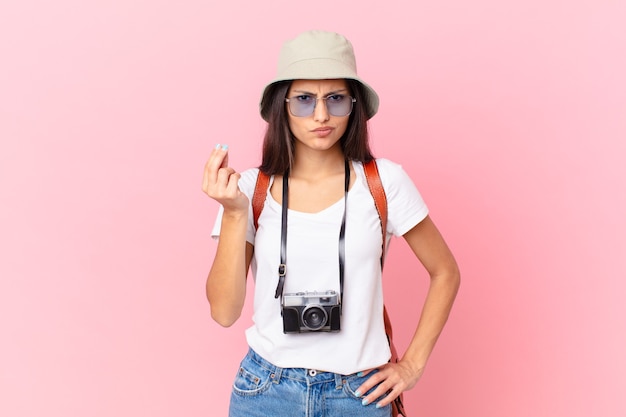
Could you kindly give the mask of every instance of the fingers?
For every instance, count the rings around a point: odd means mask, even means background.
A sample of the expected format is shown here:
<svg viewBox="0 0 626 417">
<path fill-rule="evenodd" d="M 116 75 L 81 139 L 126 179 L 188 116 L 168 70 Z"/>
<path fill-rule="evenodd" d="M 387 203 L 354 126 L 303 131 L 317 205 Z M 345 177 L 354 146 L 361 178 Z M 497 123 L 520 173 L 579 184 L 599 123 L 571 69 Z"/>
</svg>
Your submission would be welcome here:
<svg viewBox="0 0 626 417">
<path fill-rule="evenodd" d="M 218 144 L 212 151 L 205 165 L 203 178 L 202 189 L 205 193 L 209 194 L 212 188 L 213 188 L 217 185 L 221 176 L 221 181 L 225 186 L 228 176 L 236 171 L 231 169 L 221 172 L 219 171 L 222 169 L 228 168 L 228 146 Z"/>
<path fill-rule="evenodd" d="M 231 175 L 229 175 L 229 176 L 226 188 L 226 193 L 229 195 L 234 195 L 238 193 L 239 192 L 239 188 L 238 183 L 241 176 L 239 173 L 234 172 L 234 169 Z"/>
<path fill-rule="evenodd" d="M 219 168 L 217 172 L 217 175 L 215 183 L 221 187 L 226 188 L 229 182 L 230 177 L 235 174 L 236 174 L 236 172 L 233 168 L 227 167 L 225 168 Z"/>
<path fill-rule="evenodd" d="M 217 145 L 212 151 L 206 164 L 205 165 L 202 186 L 203 192 L 224 206 L 224 210 L 233 210 L 241 212 L 248 210 L 248 199 L 240 190 L 238 184 L 241 175 L 232 168 L 228 166 L 228 145 Z"/>
<path fill-rule="evenodd" d="M 216 147 L 216 150 L 219 151 L 221 147 L 221 149 L 225 154 L 225 155 L 220 166 L 220 168 L 223 168 L 228 167 L 228 145 L 219 145 L 219 143 Z"/>
<path fill-rule="evenodd" d="M 388 364 L 380 368 L 371 376 L 357 389 L 357 393 L 368 393 L 362 398 L 363 405 L 367 405 L 379 400 L 376 407 L 383 407 L 389 404 L 404 391 L 413 387 L 419 378 L 412 375 L 405 369 L 397 364 Z M 374 370 L 363 371 L 363 375 L 368 374 Z"/>
<path fill-rule="evenodd" d="M 383 407 L 389 404 L 404 391 L 398 387 L 389 387 L 388 389 L 389 383 L 385 381 L 379 384 L 376 389 L 363 398 L 362 402 L 364 406 L 368 405 L 372 403 L 376 402 L 376 407 L 379 408 Z"/>
<path fill-rule="evenodd" d="M 384 374 L 382 369 L 381 369 L 366 380 L 357 390 L 357 395 L 361 396 L 361 394 L 366 393 L 368 395 L 363 396 L 362 403 L 366 405 L 370 404 L 385 394 L 389 390 L 386 387 L 386 378 Z M 363 375 L 369 374 L 373 370 L 363 371 Z M 370 392 L 368 391 L 373 390 Z"/>
<path fill-rule="evenodd" d="M 373 369 L 369 369 L 364 371 L 359 372 L 359 375 L 357 376 L 365 376 L 371 373 L 372 371 L 378 369 L 376 368 L 371 368 Z"/>
</svg>

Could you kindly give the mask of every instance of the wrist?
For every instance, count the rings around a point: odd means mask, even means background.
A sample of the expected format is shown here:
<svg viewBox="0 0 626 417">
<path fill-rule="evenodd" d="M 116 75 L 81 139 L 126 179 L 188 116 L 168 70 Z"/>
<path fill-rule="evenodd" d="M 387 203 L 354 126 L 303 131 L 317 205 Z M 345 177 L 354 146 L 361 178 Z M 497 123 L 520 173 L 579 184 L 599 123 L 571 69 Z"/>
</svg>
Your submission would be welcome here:
<svg viewBox="0 0 626 417">
<path fill-rule="evenodd" d="M 403 366 L 407 369 L 414 375 L 421 375 L 424 371 L 426 364 L 425 362 L 413 358 L 409 358 L 405 356 L 405 357 L 401 358 L 398 363 Z"/>
<path fill-rule="evenodd" d="M 222 221 L 238 222 L 243 220 L 247 220 L 248 216 L 248 209 L 226 209 L 225 207 L 222 217 Z"/>
</svg>

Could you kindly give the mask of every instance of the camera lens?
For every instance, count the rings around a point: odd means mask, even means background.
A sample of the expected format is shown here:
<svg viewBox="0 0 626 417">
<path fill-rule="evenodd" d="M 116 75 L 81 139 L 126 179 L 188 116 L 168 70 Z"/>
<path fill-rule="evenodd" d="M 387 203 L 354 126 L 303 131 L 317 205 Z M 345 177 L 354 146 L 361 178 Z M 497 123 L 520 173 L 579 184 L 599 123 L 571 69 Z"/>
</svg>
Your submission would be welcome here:
<svg viewBox="0 0 626 417">
<path fill-rule="evenodd" d="M 327 319 L 327 315 L 326 311 L 322 308 L 318 306 L 308 306 L 302 313 L 302 322 L 308 329 L 313 330 L 318 330 L 323 327 L 326 323 Z"/>
</svg>

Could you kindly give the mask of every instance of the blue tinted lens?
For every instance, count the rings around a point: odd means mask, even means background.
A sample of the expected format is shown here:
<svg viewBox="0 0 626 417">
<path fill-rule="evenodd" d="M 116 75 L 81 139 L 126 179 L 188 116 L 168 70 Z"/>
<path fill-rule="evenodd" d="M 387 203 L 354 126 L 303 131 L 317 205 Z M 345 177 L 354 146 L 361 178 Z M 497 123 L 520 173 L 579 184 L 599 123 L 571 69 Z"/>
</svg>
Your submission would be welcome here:
<svg viewBox="0 0 626 417">
<path fill-rule="evenodd" d="M 305 95 L 302 95 L 291 98 L 289 103 L 291 112 L 294 116 L 299 117 L 307 116 L 313 113 L 316 103 L 316 99 L 313 97 Z"/>
<path fill-rule="evenodd" d="M 346 96 L 342 95 L 333 95 L 326 98 L 326 103 L 328 111 L 331 115 L 341 117 L 350 114 L 352 108 L 352 104 L 351 97 Z"/>
</svg>

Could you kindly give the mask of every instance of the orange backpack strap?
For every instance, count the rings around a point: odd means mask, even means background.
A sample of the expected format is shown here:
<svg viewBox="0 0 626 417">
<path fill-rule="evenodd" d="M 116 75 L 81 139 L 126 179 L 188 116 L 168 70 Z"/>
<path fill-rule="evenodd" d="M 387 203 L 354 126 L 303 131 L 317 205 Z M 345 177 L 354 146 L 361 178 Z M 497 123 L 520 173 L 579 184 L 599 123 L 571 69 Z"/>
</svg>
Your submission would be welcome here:
<svg viewBox="0 0 626 417">
<path fill-rule="evenodd" d="M 381 269 L 383 267 L 386 250 L 386 239 L 387 213 L 388 209 L 386 195 L 380 177 L 375 159 L 363 164 L 367 182 L 379 216 L 381 226 L 382 242 Z M 385 330 L 391 350 L 390 362 L 398 362 L 399 359 L 397 351 L 393 342 L 393 334 L 391 322 L 385 306 L 383 306 L 383 315 Z M 399 395 L 392 404 L 392 415 L 395 417 L 399 415 L 407 416 L 403 404 L 403 394 Z"/>
<path fill-rule="evenodd" d="M 259 170 L 252 199 L 252 204 L 254 225 L 255 229 L 258 229 L 258 221 L 260 214 L 263 209 L 270 180 L 271 177 Z"/>
<path fill-rule="evenodd" d="M 384 263 L 384 259 L 386 250 L 386 239 L 387 217 L 387 201 L 386 196 L 379 174 L 379 173 L 375 159 L 363 164 L 366 178 L 370 192 L 374 200 L 381 224 L 382 240 L 382 246 L 381 267 Z"/>
</svg>

